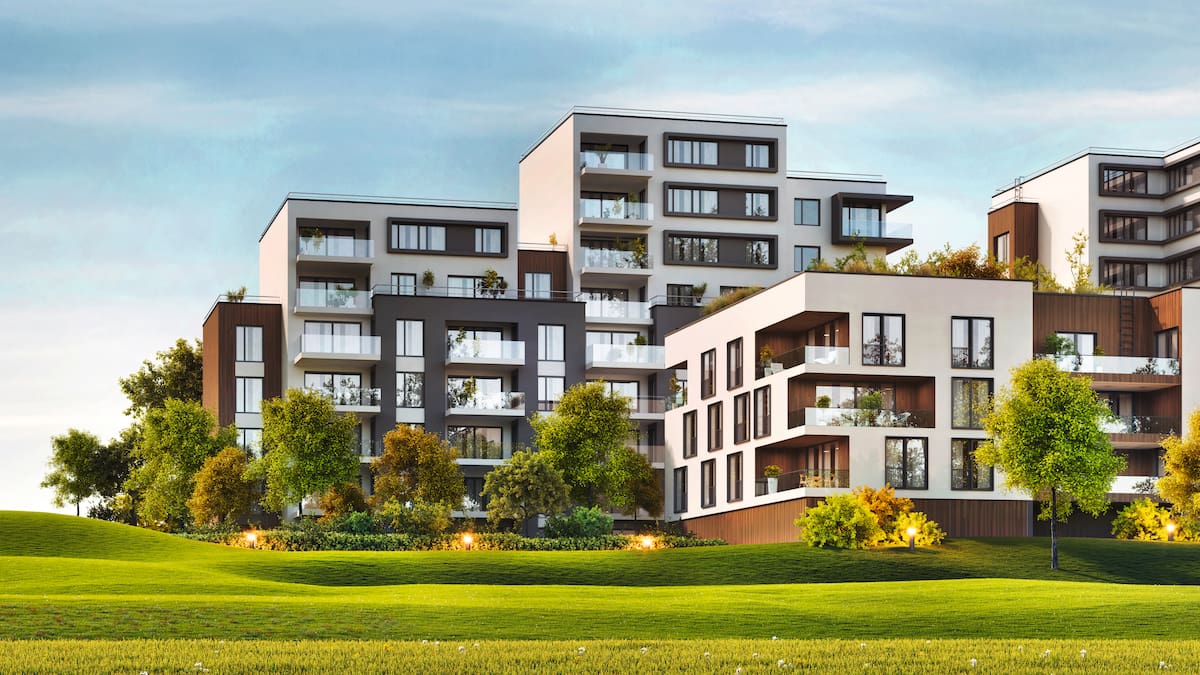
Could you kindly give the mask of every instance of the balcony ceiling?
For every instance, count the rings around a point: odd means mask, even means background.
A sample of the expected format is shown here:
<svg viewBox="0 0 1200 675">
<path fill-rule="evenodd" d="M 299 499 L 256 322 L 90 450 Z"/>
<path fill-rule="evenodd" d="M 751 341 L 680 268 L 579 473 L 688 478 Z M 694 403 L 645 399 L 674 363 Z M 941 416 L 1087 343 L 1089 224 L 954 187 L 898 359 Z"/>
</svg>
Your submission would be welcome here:
<svg viewBox="0 0 1200 675">
<path fill-rule="evenodd" d="M 839 318 L 849 316 L 843 312 L 831 312 L 805 311 L 778 322 L 759 331 L 759 335 L 786 334 L 804 332 Z"/>
</svg>

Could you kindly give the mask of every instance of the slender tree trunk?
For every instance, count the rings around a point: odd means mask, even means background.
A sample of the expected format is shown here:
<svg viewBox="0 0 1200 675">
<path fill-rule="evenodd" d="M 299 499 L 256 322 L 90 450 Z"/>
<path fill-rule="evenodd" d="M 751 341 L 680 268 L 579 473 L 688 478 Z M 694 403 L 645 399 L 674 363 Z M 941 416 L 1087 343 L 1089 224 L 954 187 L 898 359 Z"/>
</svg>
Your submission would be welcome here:
<svg viewBox="0 0 1200 675">
<path fill-rule="evenodd" d="M 298 520 L 303 514 L 303 502 L 301 499 L 298 503 Z"/>
<path fill-rule="evenodd" d="M 78 518 L 79 516 L 79 503 L 77 500 L 75 503 L 75 517 Z"/>
<path fill-rule="evenodd" d="M 1056 489 L 1051 488 L 1051 519 L 1050 523 L 1051 543 L 1051 564 L 1052 570 L 1059 570 L 1058 559 L 1058 546 L 1056 528 L 1057 516 Z"/>
</svg>

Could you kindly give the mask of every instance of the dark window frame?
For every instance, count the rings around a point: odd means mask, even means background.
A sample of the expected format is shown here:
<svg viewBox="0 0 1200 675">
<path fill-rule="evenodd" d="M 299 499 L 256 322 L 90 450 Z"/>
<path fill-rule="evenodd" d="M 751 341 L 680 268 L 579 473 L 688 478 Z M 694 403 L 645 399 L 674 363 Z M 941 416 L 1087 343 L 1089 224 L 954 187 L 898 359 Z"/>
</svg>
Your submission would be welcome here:
<svg viewBox="0 0 1200 675">
<path fill-rule="evenodd" d="M 995 360 L 995 317 L 973 316 L 962 316 L 956 315 L 951 317 L 951 344 L 950 367 L 954 369 L 987 370 L 994 370 Z M 975 365 L 975 355 L 977 351 L 975 333 L 975 321 L 987 321 L 990 327 L 989 332 L 992 343 L 989 354 L 990 362 L 986 365 Z M 959 348 L 954 347 L 954 325 L 955 321 L 967 321 L 968 360 L 967 365 L 956 365 L 954 351 Z"/>
<path fill-rule="evenodd" d="M 734 434 L 734 444 L 749 442 L 751 433 L 750 429 L 751 407 L 751 392 L 736 395 L 733 402 Z"/>
<path fill-rule="evenodd" d="M 674 468 L 673 474 L 673 509 L 676 514 L 685 513 L 688 509 L 688 487 L 687 480 L 688 466 Z"/>
<path fill-rule="evenodd" d="M 708 449 L 709 452 L 713 452 L 723 449 L 723 443 L 724 430 L 723 419 L 723 401 L 718 401 L 708 405 L 706 422 Z"/>
<path fill-rule="evenodd" d="M 712 398 L 716 392 L 716 349 L 715 348 L 702 352 L 700 361 L 701 367 L 701 398 L 704 399 Z"/>
<path fill-rule="evenodd" d="M 863 312 L 862 317 L 863 332 L 862 337 L 862 352 L 861 357 L 862 365 L 867 366 L 890 367 L 906 367 L 907 341 L 906 337 L 907 329 L 906 314 Z M 900 317 L 900 363 L 884 363 L 886 350 L 884 348 L 887 336 L 885 319 L 891 317 Z M 881 338 L 879 352 L 879 362 L 868 362 L 866 356 L 866 349 L 868 342 L 865 326 L 866 321 L 868 317 L 879 317 L 879 332 L 876 336 Z"/>
<path fill-rule="evenodd" d="M 884 446 L 884 472 L 885 482 L 894 489 L 915 490 L 929 490 L 928 438 L 912 436 L 886 436 Z M 908 484 L 909 468 L 909 442 L 915 440 L 921 441 L 923 456 L 923 486 L 912 486 Z M 904 485 L 894 485 L 888 479 L 889 467 L 887 455 L 887 444 L 891 441 L 901 441 L 902 453 L 902 462 L 900 468 L 900 473 L 904 478 Z"/>
<path fill-rule="evenodd" d="M 395 407 L 400 408 L 423 408 L 425 397 L 425 375 L 423 371 L 396 371 L 396 398 Z M 420 381 L 419 401 L 415 405 L 411 403 L 407 391 L 403 396 L 401 393 L 401 382 L 406 381 L 413 376 L 419 377 Z"/>
<path fill-rule="evenodd" d="M 810 266 L 815 262 L 821 260 L 821 246 L 805 245 L 793 245 L 793 269 L 795 273 L 807 271 Z M 804 265 L 802 269 L 796 269 L 795 257 L 797 250 L 802 252 L 801 260 L 803 261 L 803 250 L 816 250 L 816 256 L 808 264 Z"/>
<path fill-rule="evenodd" d="M 682 456 L 684 459 L 696 457 L 698 453 L 698 412 L 695 410 L 685 412 L 682 418 L 682 441 L 683 445 L 682 450 Z"/>
<path fill-rule="evenodd" d="M 716 506 L 716 478 L 715 471 L 716 459 L 709 459 L 701 462 L 701 508 L 711 508 Z"/>
<path fill-rule="evenodd" d="M 971 401 L 967 410 L 968 426 L 959 425 L 957 421 L 956 408 L 958 401 L 955 397 L 958 383 L 969 383 L 986 382 L 988 386 L 988 401 L 994 397 L 995 378 L 956 377 L 952 377 L 950 390 L 951 394 L 951 428 L 958 430 L 982 430 L 982 416 L 979 410 L 979 401 Z M 971 392 L 971 398 L 974 399 L 975 389 L 972 385 L 962 390 Z"/>
<path fill-rule="evenodd" d="M 752 404 L 753 410 L 752 414 L 753 420 L 753 435 L 755 439 L 765 437 L 771 435 L 771 387 L 768 385 L 754 389 Z M 763 401 L 763 415 L 758 415 L 760 394 Z"/>
<path fill-rule="evenodd" d="M 980 444 L 985 442 L 985 439 L 951 438 L 951 461 L 950 466 L 952 491 L 967 491 L 990 492 L 995 491 L 995 466 L 987 465 L 987 487 L 980 487 L 980 466 L 975 460 L 974 454 Z M 955 462 L 955 454 L 959 443 L 963 443 L 961 451 L 965 454 L 960 461 L 961 466 L 966 470 L 965 474 L 956 473 L 954 466 Z M 956 483 L 962 486 L 956 487 Z"/>
<path fill-rule="evenodd" d="M 732 503 L 741 502 L 744 498 L 744 455 L 741 451 L 728 454 L 726 461 L 726 503 Z"/>
<path fill-rule="evenodd" d="M 733 390 L 742 387 L 744 382 L 743 373 L 743 338 L 738 337 L 734 340 L 727 342 L 727 390 Z"/>
<path fill-rule="evenodd" d="M 812 198 L 794 198 L 794 225 L 804 227 L 820 227 L 821 223 L 821 210 L 820 199 Z M 806 203 L 815 204 L 816 210 L 816 222 L 811 223 L 807 222 L 796 222 L 803 219 L 804 209 Z M 801 208 L 798 215 L 796 211 L 797 207 Z"/>
</svg>

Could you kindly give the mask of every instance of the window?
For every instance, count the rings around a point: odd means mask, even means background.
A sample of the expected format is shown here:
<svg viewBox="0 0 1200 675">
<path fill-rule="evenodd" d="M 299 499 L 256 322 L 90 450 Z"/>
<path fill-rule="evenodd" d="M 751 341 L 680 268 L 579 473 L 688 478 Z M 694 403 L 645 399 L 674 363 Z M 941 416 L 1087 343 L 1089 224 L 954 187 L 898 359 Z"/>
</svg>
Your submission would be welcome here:
<svg viewBox="0 0 1200 675">
<path fill-rule="evenodd" d="M 373 391 L 362 387 L 362 375 L 354 374 L 319 372 L 305 372 L 304 377 L 304 388 L 315 391 L 324 395 L 331 399 L 335 406 L 345 406 L 378 405 L 379 403 Z"/>
<path fill-rule="evenodd" d="M 1104 168 L 1101 177 L 1102 183 L 1101 192 L 1110 192 L 1136 194 L 1147 194 L 1147 171 L 1118 168 Z"/>
<path fill-rule="evenodd" d="M 862 361 L 864 365 L 903 366 L 905 362 L 904 342 L 905 338 L 905 315 L 877 314 L 863 314 L 863 336 Z"/>
<path fill-rule="evenodd" d="M 841 227 L 843 236 L 850 237 L 878 238 L 883 236 L 883 216 L 879 205 L 843 205 Z"/>
<path fill-rule="evenodd" d="M 723 447 L 723 403 L 719 402 L 708 405 L 707 432 L 708 448 L 710 452 L 718 450 Z"/>
<path fill-rule="evenodd" d="M 565 327 L 561 325 L 538 325 L 538 361 L 564 361 Z"/>
<path fill-rule="evenodd" d="M 993 318 L 973 318 L 957 317 L 952 319 L 952 345 L 951 364 L 953 368 L 970 368 L 989 369 L 993 367 Z"/>
<path fill-rule="evenodd" d="M 802 272 L 807 270 L 820 259 L 820 247 L 816 246 L 794 246 L 794 272 Z"/>
<path fill-rule="evenodd" d="M 667 304 L 671 306 L 693 306 L 698 303 L 695 292 L 695 286 L 688 284 L 667 284 Z"/>
<path fill-rule="evenodd" d="M 770 435 L 771 431 L 770 392 L 770 387 L 768 386 L 754 390 L 754 438 L 761 438 Z"/>
<path fill-rule="evenodd" d="M 737 502 L 742 500 L 743 496 L 743 452 L 731 453 L 727 458 L 727 502 Z"/>
<path fill-rule="evenodd" d="M 396 408 L 423 408 L 424 380 L 424 374 L 420 372 L 396 372 Z"/>
<path fill-rule="evenodd" d="M 1147 287 L 1147 264 L 1131 262 L 1105 262 L 1101 270 L 1101 284 L 1116 287 Z"/>
<path fill-rule="evenodd" d="M 1178 338 L 1178 327 L 1165 330 L 1155 333 L 1155 355 L 1159 358 L 1179 359 Z"/>
<path fill-rule="evenodd" d="M 1007 264 L 1011 261 L 1010 250 L 1010 234 L 1007 232 L 994 236 L 993 243 L 992 254 L 998 263 Z"/>
<path fill-rule="evenodd" d="M 483 492 L 485 481 L 484 477 L 464 477 L 465 497 L 463 507 L 465 511 L 485 511 L 488 509 L 489 501 L 488 497 Z"/>
<path fill-rule="evenodd" d="M 1197 278 L 1197 270 L 1200 270 L 1200 254 L 1195 254 L 1190 256 L 1167 263 L 1168 285 L 1174 285 L 1191 281 Z"/>
<path fill-rule="evenodd" d="M 688 508 L 687 479 L 687 467 L 675 468 L 673 474 L 673 501 L 674 510 L 677 514 L 686 512 Z"/>
<path fill-rule="evenodd" d="M 236 402 L 235 413 L 261 413 L 263 378 L 257 377 L 236 377 Z"/>
<path fill-rule="evenodd" d="M 397 356 L 423 356 L 423 321 L 417 320 L 396 320 L 396 334 Z"/>
<path fill-rule="evenodd" d="M 539 410 L 552 410 L 557 407 L 557 403 L 561 400 L 565 385 L 565 378 L 558 376 L 538 376 L 538 394 Z"/>
<path fill-rule="evenodd" d="M 715 497 L 716 493 L 715 484 L 715 460 L 706 460 L 701 463 L 701 507 L 706 508 L 715 506 L 716 501 Z"/>
<path fill-rule="evenodd" d="M 446 228 L 442 226 L 397 223 L 392 223 L 390 231 L 390 248 L 400 250 L 445 251 Z"/>
<path fill-rule="evenodd" d="M 743 382 L 743 359 L 742 352 L 743 340 L 740 338 L 727 343 L 727 389 L 731 390 L 742 386 Z"/>
<path fill-rule="evenodd" d="M 499 427 L 449 426 L 446 429 L 446 440 L 450 446 L 456 449 L 460 457 L 472 459 L 504 459 L 503 436 L 503 429 Z"/>
<path fill-rule="evenodd" d="M 416 295 L 416 275 L 412 273 L 393 273 L 391 276 L 391 292 L 396 295 Z"/>
<path fill-rule="evenodd" d="M 734 443 L 742 443 L 748 441 L 750 437 L 750 417 L 749 413 L 750 403 L 750 394 L 746 393 L 735 397 L 734 402 Z"/>
<path fill-rule="evenodd" d="M 794 199 L 794 224 L 798 226 L 820 226 L 820 201 L 817 199 Z"/>
<path fill-rule="evenodd" d="M 982 419 L 986 412 L 986 405 L 991 398 L 993 383 L 992 379 L 952 378 L 951 382 L 952 406 L 952 427 L 960 429 L 982 429 Z"/>
<path fill-rule="evenodd" d="M 895 411 L 895 386 L 891 384 L 856 385 L 852 384 L 817 384 L 814 389 L 816 398 L 828 397 L 832 408 L 859 409 L 879 406 L 881 410 Z M 872 397 L 864 401 L 867 396 Z"/>
<path fill-rule="evenodd" d="M 715 380 L 716 366 L 715 359 L 716 349 L 705 351 L 701 356 L 701 394 L 702 398 L 708 398 L 715 395 Z"/>
<path fill-rule="evenodd" d="M 767 217 L 771 215 L 770 200 L 770 193 L 748 192 L 745 195 L 745 215 L 753 217 Z"/>
<path fill-rule="evenodd" d="M 549 273 L 525 273 L 524 278 L 524 282 L 525 297 L 532 299 L 547 299 L 551 298 L 551 291 L 552 275 Z"/>
<path fill-rule="evenodd" d="M 927 438 L 885 438 L 885 480 L 893 489 L 927 489 Z"/>
<path fill-rule="evenodd" d="M 503 250 L 502 229 L 491 227 L 475 227 L 475 252 L 480 253 L 500 254 Z"/>
<path fill-rule="evenodd" d="M 1095 347 L 1096 333 L 1056 332 L 1057 337 L 1070 343 L 1067 347 L 1067 353 L 1085 356 L 1093 355 Z"/>
<path fill-rule="evenodd" d="M 1101 229 L 1101 239 L 1128 241 L 1147 241 L 1147 217 L 1143 216 L 1112 214 L 1103 214 Z"/>
<path fill-rule="evenodd" d="M 483 277 L 473 276 L 452 276 L 447 276 L 447 296 L 452 297 L 478 297 L 483 295 Z"/>
<path fill-rule="evenodd" d="M 718 160 L 718 147 L 716 142 L 678 139 L 673 139 L 668 142 L 668 163 L 716 166 Z"/>
<path fill-rule="evenodd" d="M 253 457 L 257 457 L 261 456 L 261 445 L 262 429 L 258 428 L 244 428 L 238 427 L 239 439 L 239 446 L 247 453 Z"/>
<path fill-rule="evenodd" d="M 766 144 L 758 144 L 748 143 L 745 147 L 745 166 L 748 168 L 770 168 L 770 146 Z"/>
<path fill-rule="evenodd" d="M 668 235 L 668 250 L 671 261 L 686 263 L 717 263 L 719 259 L 719 248 L 718 239 L 713 237 L 686 236 Z"/>
<path fill-rule="evenodd" d="M 1171 213 L 1166 215 L 1167 225 L 1167 234 L 1168 238 L 1178 237 L 1193 231 L 1200 229 L 1200 207 L 1193 207 Z"/>
<path fill-rule="evenodd" d="M 688 458 L 695 457 L 697 453 L 697 415 L 696 411 L 688 411 L 683 416 L 683 457 Z"/>
<path fill-rule="evenodd" d="M 681 188 L 668 188 L 668 210 L 677 213 L 704 214 L 716 214 L 718 210 L 718 194 L 717 190 Z"/>
<path fill-rule="evenodd" d="M 770 266 L 772 263 L 772 242 L 768 240 L 750 240 L 745 242 L 746 264 L 757 266 Z"/>
<path fill-rule="evenodd" d="M 951 490 L 981 490 L 988 491 L 993 490 L 994 469 L 989 465 L 978 465 L 975 459 L 975 452 L 977 448 L 983 441 L 976 439 L 952 439 L 951 444 Z"/>
<path fill-rule="evenodd" d="M 235 326 L 235 357 L 237 362 L 262 362 L 263 329 L 259 326 Z"/>
<path fill-rule="evenodd" d="M 1168 173 L 1169 183 L 1169 189 L 1173 190 L 1177 190 L 1190 185 L 1200 180 L 1200 161 L 1194 160 L 1184 165 L 1174 167 L 1170 169 Z"/>
</svg>

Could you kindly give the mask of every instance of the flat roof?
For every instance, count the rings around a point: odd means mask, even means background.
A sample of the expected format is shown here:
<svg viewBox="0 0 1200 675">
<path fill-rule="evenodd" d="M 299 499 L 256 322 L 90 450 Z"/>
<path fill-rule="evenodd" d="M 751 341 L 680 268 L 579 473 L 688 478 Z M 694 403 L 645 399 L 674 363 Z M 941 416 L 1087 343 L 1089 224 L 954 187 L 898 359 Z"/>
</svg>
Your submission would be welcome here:
<svg viewBox="0 0 1200 675">
<path fill-rule="evenodd" d="M 996 189 L 992 196 L 993 198 L 1013 189 L 1019 185 L 1034 179 L 1084 157 L 1092 155 L 1105 155 L 1109 156 L 1160 159 L 1164 159 L 1168 156 L 1200 144 L 1200 137 L 1196 137 L 1163 151 L 1125 148 L 1117 148 L 1098 146 L 1091 146 L 1083 149 L 1037 170 L 1030 175 L 1017 177 L 1010 183 Z"/>
<path fill-rule="evenodd" d="M 469 208 L 485 210 L 517 211 L 517 204 L 512 202 L 496 202 L 488 201 L 401 197 L 323 193 L 289 192 L 285 196 L 260 235 L 260 242 L 286 203 L 293 200 L 299 201 L 354 203 L 455 208 Z"/>
</svg>

